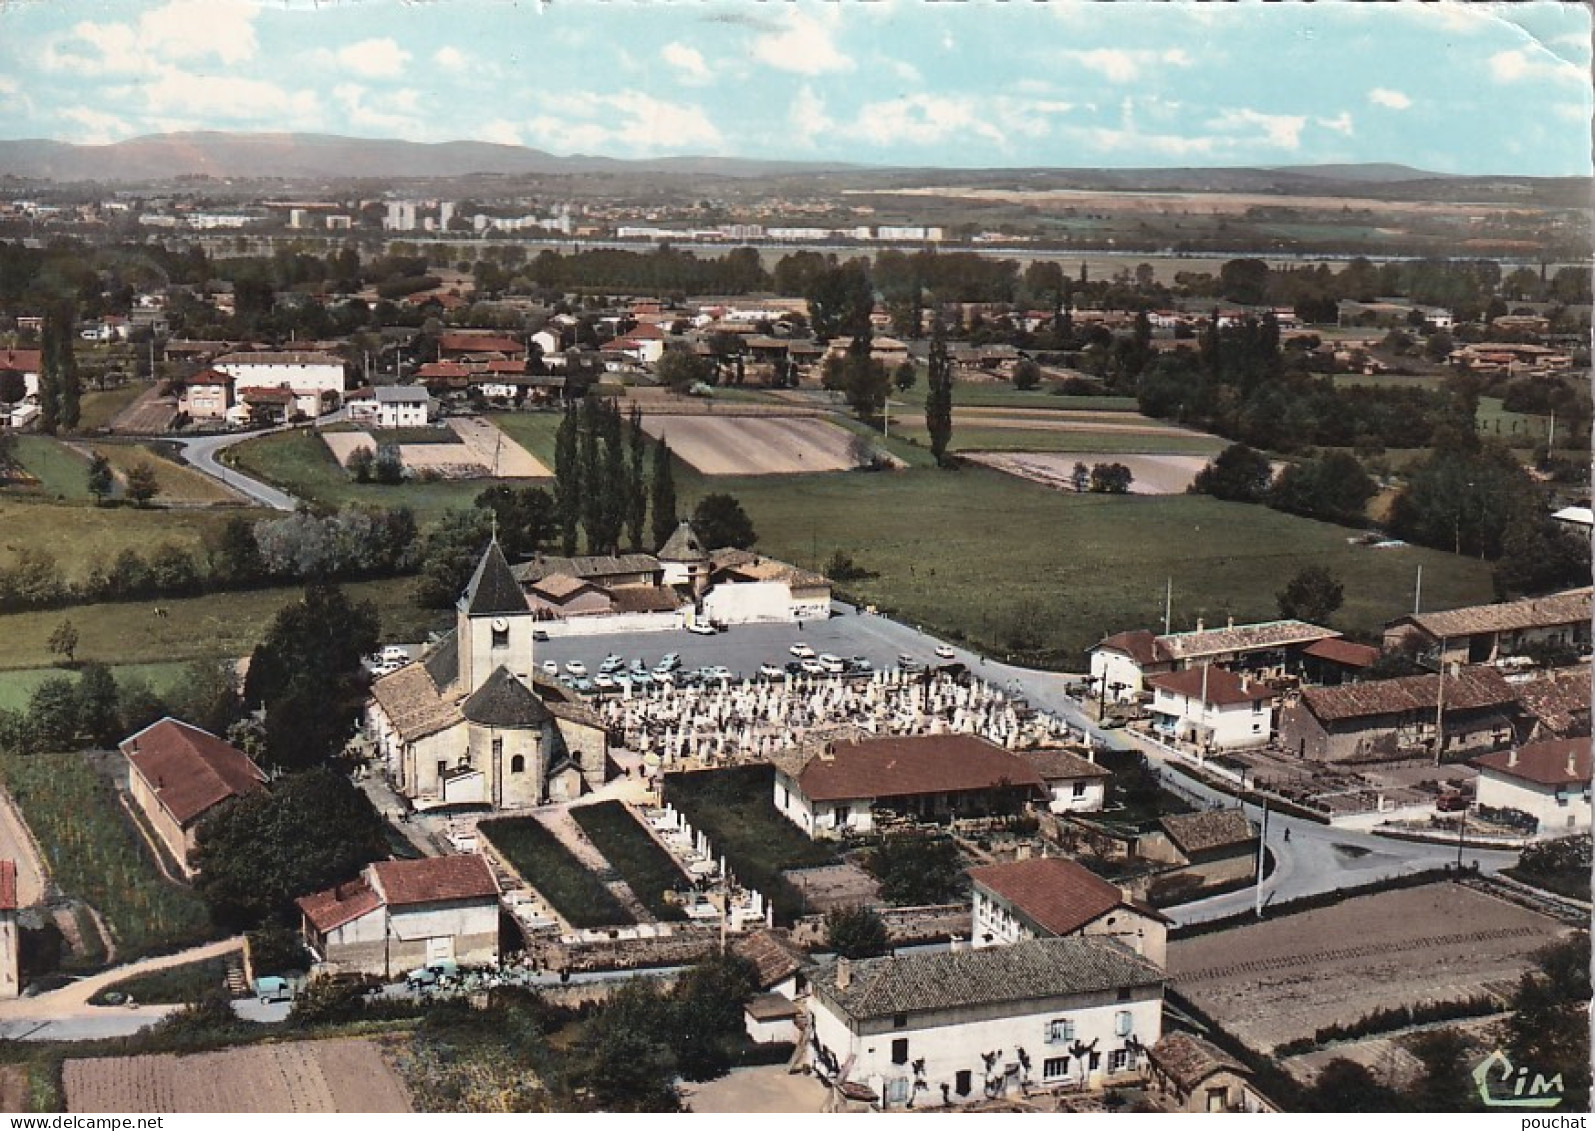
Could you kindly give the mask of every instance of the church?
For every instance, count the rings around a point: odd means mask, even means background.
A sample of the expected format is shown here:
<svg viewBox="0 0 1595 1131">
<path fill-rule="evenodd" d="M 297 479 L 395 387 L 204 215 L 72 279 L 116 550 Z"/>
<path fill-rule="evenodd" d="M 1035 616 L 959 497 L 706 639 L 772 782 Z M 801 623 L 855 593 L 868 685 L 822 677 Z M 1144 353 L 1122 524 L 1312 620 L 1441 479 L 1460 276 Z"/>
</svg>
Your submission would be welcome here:
<svg viewBox="0 0 1595 1131">
<path fill-rule="evenodd" d="M 375 681 L 366 710 L 366 731 L 394 787 L 421 810 L 446 806 L 487 806 L 496 809 L 520 809 L 571 799 L 604 784 L 607 764 L 607 733 L 596 713 L 558 686 L 538 678 L 534 661 L 535 614 L 495 538 L 484 553 L 457 604 L 455 628 L 416 661 Z"/>
</svg>

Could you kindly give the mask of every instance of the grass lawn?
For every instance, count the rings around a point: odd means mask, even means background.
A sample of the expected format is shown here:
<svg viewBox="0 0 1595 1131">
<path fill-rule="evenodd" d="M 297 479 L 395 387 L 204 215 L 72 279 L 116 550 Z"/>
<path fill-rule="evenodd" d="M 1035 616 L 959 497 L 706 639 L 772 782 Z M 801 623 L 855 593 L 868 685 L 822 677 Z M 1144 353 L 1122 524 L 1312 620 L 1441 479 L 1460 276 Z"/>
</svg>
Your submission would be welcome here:
<svg viewBox="0 0 1595 1131">
<path fill-rule="evenodd" d="M 481 479 L 427 482 L 408 481 L 400 485 L 358 484 L 338 465 L 314 429 L 301 429 L 257 438 L 228 449 L 225 457 L 230 465 L 300 497 L 333 507 L 354 503 L 387 507 L 410 506 L 423 528 L 435 523 L 447 508 L 469 508 L 478 494 L 496 482 L 524 485 L 525 481 Z"/>
<path fill-rule="evenodd" d="M 1332 379 L 1337 388 L 1356 387 L 1422 389 L 1432 391 L 1440 389 L 1444 386 L 1445 378 L 1439 375 L 1404 375 L 1382 374 L 1367 375 L 1354 373 L 1335 374 Z"/>
<path fill-rule="evenodd" d="M 680 906 L 665 899 L 666 891 L 681 891 L 690 887 L 690 882 L 671 856 L 641 826 L 628 808 L 620 801 L 607 801 L 595 805 L 574 807 L 570 811 L 571 816 L 653 916 L 662 921 L 684 920 L 686 915 Z"/>
<path fill-rule="evenodd" d="M 723 478 L 676 476 L 683 514 L 708 490 L 728 491 L 741 501 L 759 533 L 758 549 L 807 568 L 819 568 L 838 548 L 880 577 L 843 585 L 846 595 L 999 655 L 1010 653 L 1080 671 L 1083 650 L 1111 632 L 1161 624 L 1165 581 L 1174 579 L 1174 628 L 1191 628 L 1199 616 L 1212 625 L 1232 613 L 1239 622 L 1276 618 L 1275 593 L 1305 565 L 1325 565 L 1343 580 L 1347 597 L 1333 627 L 1375 634 L 1385 621 L 1410 611 L 1416 567 L 1424 564 L 1424 604 L 1428 610 L 1491 601 L 1490 563 L 1414 547 L 1380 551 L 1349 545 L 1347 528 L 1202 496 L 1122 497 L 1062 493 L 971 466 L 956 472 L 914 469 L 895 473 Z"/>
<path fill-rule="evenodd" d="M 132 382 L 106 391 L 89 391 L 82 394 L 80 404 L 79 430 L 85 434 L 109 427 L 111 421 L 149 388 L 149 382 Z"/>
<path fill-rule="evenodd" d="M 1136 397 L 1101 394 L 1067 396 L 1051 392 L 1057 386 L 1055 382 L 1045 381 L 1034 390 L 1017 390 L 1008 381 L 954 381 L 953 404 L 955 408 L 991 407 L 996 408 L 1029 408 L 1041 410 L 1109 411 L 1138 412 L 1138 403 Z M 891 400 L 912 406 L 917 414 L 922 416 L 928 389 L 922 366 L 920 376 L 913 387 L 904 392 L 892 387 Z"/>
<path fill-rule="evenodd" d="M 139 1004 L 181 1004 L 191 1002 L 224 988 L 229 962 L 224 958 L 211 958 L 192 963 L 154 971 L 113 983 L 90 997 L 90 1004 L 97 1005 L 115 1004 L 130 998 Z M 121 994 L 121 999 L 107 1000 L 110 994 Z"/>
<path fill-rule="evenodd" d="M 950 446 L 951 451 L 1077 452 L 1085 454 L 1115 453 L 1212 455 L 1222 451 L 1226 444 L 1222 439 L 1195 432 L 1139 434 L 1130 432 L 1054 430 L 1022 427 L 1017 420 L 1015 427 L 954 425 Z M 892 433 L 928 448 L 929 436 L 921 417 L 902 422 L 893 422 Z"/>
<path fill-rule="evenodd" d="M 586 929 L 634 924 L 635 920 L 598 877 L 574 856 L 553 834 L 532 817 L 515 817 L 480 822 L 478 829 L 520 874 L 545 899 L 574 927 Z"/>
<path fill-rule="evenodd" d="M 23 467 L 39 481 L 38 486 L 22 489 L 31 493 L 69 501 L 83 501 L 90 497 L 87 488 L 87 473 L 88 461 L 80 454 L 54 438 L 40 435 L 17 435 L 16 458 Z"/>
<path fill-rule="evenodd" d="M 214 594 L 195 598 L 89 605 L 0 616 L 0 636 L 7 644 L 0 656 L 0 666 L 26 670 L 50 667 L 55 658 L 47 648 L 47 638 L 61 619 L 71 619 L 81 637 L 75 658 L 113 664 L 148 664 L 247 655 L 263 637 L 278 609 L 302 597 L 302 587 L 279 588 Z M 344 591 L 354 600 L 373 599 L 381 614 L 383 639 L 424 640 L 429 630 L 445 627 L 449 618 L 444 612 L 417 609 L 409 600 L 415 579 L 406 577 L 344 585 Z M 153 615 L 157 607 L 167 610 L 166 618 Z"/>
<path fill-rule="evenodd" d="M 111 782 L 78 753 L 0 756 L 0 775 L 38 841 L 54 882 L 64 891 L 91 904 L 105 917 L 114 938 L 119 962 L 173 950 L 219 937 L 203 902 L 190 888 L 168 882 L 158 871 L 147 848 L 122 809 Z"/>
<path fill-rule="evenodd" d="M 203 504 L 222 503 L 239 504 L 239 497 L 207 475 L 169 460 L 144 445 L 122 444 L 96 444 L 92 450 L 104 455 L 122 480 L 132 468 L 145 464 L 154 470 L 158 486 L 157 503 Z"/>
<path fill-rule="evenodd" d="M 693 828 L 707 836 L 714 852 L 727 858 L 730 869 L 741 884 L 760 891 L 773 902 L 778 921 L 789 923 L 805 911 L 803 896 L 780 872 L 789 869 L 824 865 L 836 861 L 834 849 L 808 837 L 774 808 L 774 768 L 767 764 L 672 774 L 664 778 L 664 798 L 681 812 Z"/>
<path fill-rule="evenodd" d="M 564 413 L 555 411 L 532 411 L 526 412 L 491 414 L 488 418 L 508 436 L 520 444 L 541 463 L 551 471 L 555 468 L 556 438 Z M 620 406 L 623 417 L 629 411 L 629 405 L 623 401 Z"/>
<path fill-rule="evenodd" d="M 51 676 L 64 675 L 76 679 L 76 672 L 59 667 L 20 670 L 0 670 L 0 709 L 22 709 L 26 707 L 33 692 L 39 684 Z M 174 689 L 183 677 L 186 665 L 178 662 L 119 665 L 111 670 L 120 685 L 132 679 L 142 679 L 159 695 Z"/>
<path fill-rule="evenodd" d="M 269 512 L 241 509 L 184 509 L 72 506 L 21 499 L 0 491 L 0 568 L 14 564 L 17 552 L 27 545 L 53 554 L 67 581 L 82 581 L 96 564 L 109 565 L 121 550 L 131 548 L 147 558 L 151 551 L 166 542 L 193 552 L 200 551 L 207 531 L 218 530 L 234 515 L 242 514 L 251 519 L 263 517 Z"/>
<path fill-rule="evenodd" d="M 1502 399 L 1497 397 L 1480 397 L 1476 418 L 1480 436 L 1506 441 L 1513 446 L 1530 448 L 1549 439 L 1550 415 L 1517 413 L 1505 410 L 1502 406 Z M 1560 430 L 1564 440 L 1568 438 L 1564 421 Z"/>
</svg>

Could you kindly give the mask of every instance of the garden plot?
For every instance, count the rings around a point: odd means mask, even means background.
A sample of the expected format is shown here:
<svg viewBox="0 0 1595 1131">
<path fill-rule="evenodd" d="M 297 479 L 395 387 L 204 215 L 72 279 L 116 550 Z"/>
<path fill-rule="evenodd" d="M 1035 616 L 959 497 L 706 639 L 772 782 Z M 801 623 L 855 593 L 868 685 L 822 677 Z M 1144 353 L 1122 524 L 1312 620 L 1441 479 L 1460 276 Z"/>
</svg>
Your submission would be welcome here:
<svg viewBox="0 0 1595 1131">
<path fill-rule="evenodd" d="M 860 465 L 859 442 L 853 434 L 830 422 L 810 417 L 644 415 L 642 428 L 653 438 L 667 440 L 673 453 L 705 475 L 763 475 L 850 470 Z"/>
<path fill-rule="evenodd" d="M 369 433 L 360 431 L 336 432 L 322 431 L 321 437 L 340 465 L 347 468 L 350 459 L 356 450 L 366 448 L 375 453 L 378 446 L 376 441 Z"/>
<path fill-rule="evenodd" d="M 473 448 L 462 443 L 398 444 L 401 463 L 416 471 L 427 470 L 445 478 L 469 478 L 482 477 L 488 474 L 487 462 L 478 456 Z M 381 443 L 378 437 L 363 431 L 321 433 L 323 439 L 339 464 L 347 469 L 355 451 L 364 448 L 376 453 Z"/>
<path fill-rule="evenodd" d="M 1313 1035 L 1319 1027 L 1353 1022 L 1378 1008 L 1469 998 L 1515 982 L 1531 966 L 1533 953 L 1559 938 L 1565 930 L 1557 921 L 1462 884 L 1444 882 L 1353 898 L 1341 904 L 1169 943 L 1168 973 L 1172 986 L 1246 1044 L 1265 1054 L 1278 1044 Z"/>
<path fill-rule="evenodd" d="M 1119 463 L 1129 467 L 1133 476 L 1131 494 L 1162 495 L 1184 494 L 1209 461 L 1206 457 L 1195 455 L 1155 455 L 1120 453 L 1099 454 L 1002 452 L 964 452 L 964 458 L 1022 478 L 1061 490 L 1073 491 L 1073 468 L 1078 461 L 1090 467 L 1098 463 Z"/>
<path fill-rule="evenodd" d="M 412 1110 L 407 1092 L 373 1040 L 335 1039 L 252 1046 L 181 1057 L 169 1054 L 64 1061 L 62 1072 L 67 1111 L 74 1113 L 110 1113 L 136 1111 L 145 1113 L 242 1112 L 287 1113 L 400 1113 Z"/>
<path fill-rule="evenodd" d="M 491 421 L 480 417 L 453 417 L 448 420 L 449 426 L 475 458 L 484 465 L 490 475 L 500 478 L 551 478 L 552 472 L 520 444 L 506 434 Z M 409 463 L 409 450 L 407 446 L 401 453 L 405 462 Z"/>
</svg>

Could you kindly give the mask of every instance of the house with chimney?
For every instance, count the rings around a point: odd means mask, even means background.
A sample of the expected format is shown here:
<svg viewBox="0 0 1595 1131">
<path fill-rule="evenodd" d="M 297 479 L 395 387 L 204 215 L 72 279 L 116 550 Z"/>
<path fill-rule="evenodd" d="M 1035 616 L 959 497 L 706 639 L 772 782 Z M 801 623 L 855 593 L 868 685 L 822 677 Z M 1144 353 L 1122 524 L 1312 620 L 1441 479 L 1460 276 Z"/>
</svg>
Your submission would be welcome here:
<svg viewBox="0 0 1595 1131">
<path fill-rule="evenodd" d="M 1532 742 L 1484 755 L 1472 761 L 1479 772 L 1476 800 L 1480 807 L 1517 810 L 1536 818 L 1540 836 L 1563 836 L 1590 831 L 1592 822 L 1591 795 L 1591 738 L 1581 738 Z"/>
<path fill-rule="evenodd" d="M 975 735 L 950 733 L 870 738 L 828 742 L 818 748 L 789 752 L 776 761 L 774 798 L 776 809 L 814 839 L 871 833 L 883 819 L 904 818 L 930 822 L 1018 813 L 1047 796 L 1046 783 L 1036 768 L 1020 756 Z"/>
<path fill-rule="evenodd" d="M 346 371 L 344 361 L 335 355 L 318 351 L 300 350 L 296 351 L 245 351 L 230 353 L 215 360 L 212 367 L 234 379 L 238 400 L 249 401 L 244 391 L 286 391 L 290 396 L 288 414 L 313 417 L 341 406 L 346 384 Z"/>
<path fill-rule="evenodd" d="M 198 871 L 191 857 L 196 845 L 196 829 L 202 820 L 225 802 L 263 790 L 267 775 L 246 755 L 206 730 L 168 716 L 133 734 L 119 745 L 129 767 L 129 795 L 150 827 L 185 875 L 192 876 Z"/>
<path fill-rule="evenodd" d="M 1317 642 L 1340 638 L 1338 632 L 1294 619 L 1208 629 L 1200 621 L 1194 631 L 1156 635 L 1145 629 L 1122 632 L 1106 637 L 1090 650 L 1090 670 L 1095 692 L 1110 702 L 1133 702 L 1144 693 L 1148 677 L 1206 666 L 1226 668 L 1262 681 L 1302 671 L 1302 653 Z"/>
<path fill-rule="evenodd" d="M 1407 758 L 1478 754 L 1505 748 L 1516 738 L 1517 692 L 1493 666 L 1451 667 L 1446 672 L 1305 689 L 1280 711 L 1279 744 L 1287 754 L 1315 761 L 1338 762 L 1385 761 Z"/>
<path fill-rule="evenodd" d="M 1591 651 L 1592 587 L 1586 587 L 1535 598 L 1404 616 L 1386 624 L 1383 643 L 1386 651 L 1398 650 L 1420 655 L 1434 664 L 1483 664 L 1521 655 L 1536 646 L 1561 646 L 1587 656 Z"/>
<path fill-rule="evenodd" d="M 1132 898 L 1127 892 L 1068 858 L 1043 856 L 968 869 L 972 895 L 970 940 L 973 947 L 1004 946 L 1035 938 L 1098 936 L 1114 939 L 1160 967 L 1166 964 L 1168 919 L 1158 911 Z"/>
<path fill-rule="evenodd" d="M 1148 1050 L 1147 1079 L 1149 1096 L 1166 1111 L 1192 1113 L 1256 1113 L 1277 1111 L 1278 1107 L 1256 1090 L 1249 1070 L 1237 1060 L 1202 1038 L 1186 1032 L 1168 1033 Z"/>
<path fill-rule="evenodd" d="M 883 1110 L 951 1107 L 1051 1089 L 1090 1090 L 1139 1078 L 1146 1051 L 1162 1037 L 1163 970 L 1113 939 L 1075 936 L 1032 939 L 1005 946 L 900 955 L 851 961 L 841 957 L 815 971 L 809 1003 L 808 1065 L 822 1081 L 842 1096 L 862 1098 Z"/>
<path fill-rule="evenodd" d="M 1270 687 L 1248 674 L 1237 674 L 1225 668 L 1205 665 L 1151 676 L 1145 682 L 1154 695 L 1150 706 L 1154 732 L 1166 739 L 1192 744 L 1206 751 L 1232 750 L 1265 745 L 1272 735 L 1272 706 L 1276 695 Z"/>
<path fill-rule="evenodd" d="M 496 965 L 499 957 L 499 886 L 485 857 L 476 854 L 375 862 L 367 866 L 358 879 L 297 899 L 304 942 L 316 960 L 318 972 L 374 975 L 389 980 L 430 962 L 449 961 L 470 966 Z"/>
</svg>

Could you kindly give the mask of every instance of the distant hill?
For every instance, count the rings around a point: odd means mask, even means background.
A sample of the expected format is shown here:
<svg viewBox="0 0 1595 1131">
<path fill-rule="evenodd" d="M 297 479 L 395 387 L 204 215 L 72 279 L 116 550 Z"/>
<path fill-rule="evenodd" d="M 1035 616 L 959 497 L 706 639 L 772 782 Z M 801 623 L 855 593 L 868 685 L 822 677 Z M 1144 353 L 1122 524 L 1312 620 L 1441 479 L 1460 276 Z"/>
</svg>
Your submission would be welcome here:
<svg viewBox="0 0 1595 1131">
<path fill-rule="evenodd" d="M 631 161 L 585 156 L 561 157 L 533 148 L 469 141 L 430 144 L 396 140 L 355 138 L 317 134 L 192 132 L 145 136 L 107 145 L 80 145 L 44 140 L 0 141 L 0 174 L 45 180 L 142 182 L 198 175 L 237 179 L 433 178 L 482 174 L 507 175 L 650 171 L 734 177 L 752 177 L 850 167 L 839 163 L 827 164 L 749 160 L 709 157 L 684 157 Z"/>
<path fill-rule="evenodd" d="M 1367 183 L 1393 182 L 1442 179 L 1453 175 L 1426 171 L 1399 164 L 1389 163 L 1362 163 L 1358 164 L 1333 164 L 1273 167 L 1269 171 L 1310 178 Z"/>
</svg>

